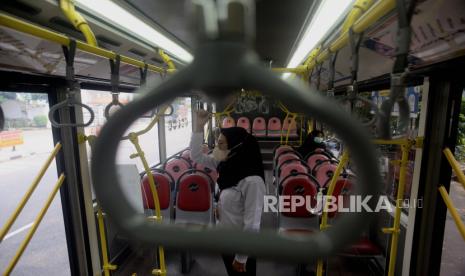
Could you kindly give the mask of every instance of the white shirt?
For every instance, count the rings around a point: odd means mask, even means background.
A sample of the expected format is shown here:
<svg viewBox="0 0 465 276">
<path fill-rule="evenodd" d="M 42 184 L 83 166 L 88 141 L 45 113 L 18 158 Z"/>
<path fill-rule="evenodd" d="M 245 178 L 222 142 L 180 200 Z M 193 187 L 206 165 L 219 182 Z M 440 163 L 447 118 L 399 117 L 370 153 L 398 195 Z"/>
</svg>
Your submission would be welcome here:
<svg viewBox="0 0 465 276">
<path fill-rule="evenodd" d="M 221 191 L 218 204 L 219 218 L 219 225 L 242 229 L 245 231 L 259 231 L 265 191 L 265 185 L 263 179 L 259 176 L 249 176 L 239 181 L 237 185 Z M 203 141 L 203 133 L 192 133 L 190 145 L 191 153 L 191 159 L 197 163 L 203 164 L 207 167 L 214 169 L 218 166 L 219 162 L 210 156 L 203 154 L 201 146 Z M 235 261 L 246 264 L 247 259 L 246 255 L 235 254 Z"/>
</svg>

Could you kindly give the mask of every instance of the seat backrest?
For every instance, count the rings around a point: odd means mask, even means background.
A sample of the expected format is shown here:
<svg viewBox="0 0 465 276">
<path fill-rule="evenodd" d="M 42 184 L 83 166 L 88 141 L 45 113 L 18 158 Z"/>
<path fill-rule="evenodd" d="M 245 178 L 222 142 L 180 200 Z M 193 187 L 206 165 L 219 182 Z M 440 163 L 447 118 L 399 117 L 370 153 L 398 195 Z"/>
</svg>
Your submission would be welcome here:
<svg viewBox="0 0 465 276">
<path fill-rule="evenodd" d="M 327 160 L 331 160 L 330 159 L 326 154 L 320 153 L 314 153 L 310 155 L 309 155 L 306 160 L 307 160 L 307 164 L 310 169 L 313 170 L 317 165 L 323 161 Z"/>
<path fill-rule="evenodd" d="M 156 188 L 161 210 L 168 209 L 170 207 L 171 197 L 171 193 L 174 189 L 174 181 L 169 174 L 157 170 L 152 172 Z M 155 210 L 153 195 L 151 190 L 148 176 L 145 174 L 141 181 L 142 198 L 143 202 L 144 209 L 150 209 Z"/>
<path fill-rule="evenodd" d="M 327 160 L 322 162 L 313 169 L 313 174 L 322 188 L 326 188 L 333 176 L 337 168 L 337 163 L 334 163 L 336 162 L 329 160 Z"/>
<path fill-rule="evenodd" d="M 276 165 L 276 168 L 279 168 L 285 161 L 294 159 L 299 160 L 300 160 L 300 156 L 295 153 L 291 152 L 285 152 L 287 153 L 282 153 L 278 158 L 275 165 Z"/>
<path fill-rule="evenodd" d="M 292 151 L 294 150 L 292 146 L 286 145 L 279 145 L 279 146 L 275 148 L 273 156 L 275 157 L 273 158 L 275 158 L 281 154 L 282 152 L 287 151 Z"/>
<path fill-rule="evenodd" d="M 235 122 L 234 118 L 230 117 L 225 117 L 223 120 L 222 124 L 222 128 L 226 128 L 235 127 Z"/>
<path fill-rule="evenodd" d="M 184 150 L 181 154 L 181 157 L 185 158 L 187 160 L 191 161 L 190 154 L 191 150 L 190 152 L 190 149 L 188 149 Z"/>
<path fill-rule="evenodd" d="M 191 163 L 187 160 L 182 157 L 178 156 L 171 157 L 173 158 L 168 159 L 166 163 L 164 164 L 163 169 L 167 171 L 173 178 L 176 182 L 182 174 L 186 171 L 192 168 Z"/>
<path fill-rule="evenodd" d="M 290 133 L 296 133 L 297 129 L 296 125 L 296 121 L 295 118 L 294 118 L 289 117 L 285 119 L 282 126 L 283 133 L 286 134 L 288 129 L 290 129 Z"/>
<path fill-rule="evenodd" d="M 289 175 L 299 173 L 303 173 L 307 174 L 310 173 L 308 167 L 300 160 L 292 159 L 284 162 L 278 169 L 278 174 L 277 172 L 278 179 L 282 179 L 283 179 Z M 279 180 L 277 181 L 280 182 Z"/>
<path fill-rule="evenodd" d="M 334 190 L 332 194 L 336 199 L 335 203 L 338 207 L 341 203 L 344 207 L 348 207 L 349 201 L 349 192 L 352 188 L 353 184 L 351 180 L 348 178 L 342 178 L 341 176 L 341 178 L 337 180 Z M 333 217 L 337 214 L 337 211 L 333 212 L 328 212 L 328 217 L 332 218 Z M 342 202 L 340 202 L 340 200 L 339 196 L 342 196 Z"/>
<path fill-rule="evenodd" d="M 266 123 L 264 118 L 262 117 L 256 117 L 253 121 L 252 130 L 252 134 L 256 136 L 266 136 Z"/>
<path fill-rule="evenodd" d="M 211 184 L 209 180 L 203 175 L 197 171 L 193 172 L 194 173 L 188 172 L 182 175 L 178 181 L 176 188 L 177 193 L 176 198 L 176 208 L 183 211 L 196 212 L 203 212 L 207 211 L 211 208 L 212 196 Z"/>
<path fill-rule="evenodd" d="M 279 118 L 275 117 L 271 117 L 268 121 L 268 136 L 280 136 L 281 134 L 281 121 Z"/>
<path fill-rule="evenodd" d="M 212 168 L 206 167 L 205 165 L 201 164 L 196 164 L 195 169 L 201 171 L 202 171 L 209 175 L 213 181 L 214 182 L 216 183 L 218 176 L 217 170 Z"/>
<path fill-rule="evenodd" d="M 316 206 L 317 200 L 316 202 L 317 187 L 312 179 L 310 175 L 290 175 L 283 182 L 282 189 L 283 200 L 288 207 L 293 200 L 289 197 L 296 196 L 302 196 L 305 201 L 305 205 L 295 207 L 295 212 L 282 212 L 283 215 L 287 217 L 292 217 L 299 218 L 316 216 L 308 210 L 306 204 L 313 208 Z M 310 200 L 310 202 L 306 201 Z"/>
<path fill-rule="evenodd" d="M 247 117 L 240 117 L 237 121 L 237 126 L 246 129 L 249 134 L 251 132 L 251 128 L 250 121 Z"/>
</svg>

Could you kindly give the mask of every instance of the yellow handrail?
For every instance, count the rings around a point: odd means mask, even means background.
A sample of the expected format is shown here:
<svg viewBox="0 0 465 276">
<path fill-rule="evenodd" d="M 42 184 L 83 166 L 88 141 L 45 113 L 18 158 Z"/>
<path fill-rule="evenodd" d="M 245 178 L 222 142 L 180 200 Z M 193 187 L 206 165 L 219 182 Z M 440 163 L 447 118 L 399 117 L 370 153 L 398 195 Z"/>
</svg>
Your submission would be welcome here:
<svg viewBox="0 0 465 276">
<path fill-rule="evenodd" d="M 158 52 L 159 54 L 163 60 L 167 65 L 169 69 L 176 70 L 176 68 L 173 62 L 169 56 L 161 49 L 160 48 Z"/>
<path fill-rule="evenodd" d="M 334 173 L 329 186 L 326 199 L 324 203 L 324 207 L 322 213 L 322 218 L 320 226 L 320 231 L 324 231 L 328 226 L 328 214 L 326 210 L 327 210 L 329 202 L 329 197 L 333 195 L 336 184 L 344 167 L 347 163 L 349 159 L 349 155 L 347 149 L 343 154 L 337 167 Z M 318 257 L 317 268 L 317 276 L 322 276 L 323 274 L 323 259 L 319 258 Z"/>
<path fill-rule="evenodd" d="M 97 46 L 97 40 L 94 34 L 86 21 L 82 15 L 75 10 L 74 0 L 60 0 L 60 7 L 65 15 L 74 26 L 78 30 L 83 34 L 87 42 L 88 43 L 93 46 Z"/>
<path fill-rule="evenodd" d="M 354 33 L 360 33 L 366 30 L 382 17 L 384 16 L 394 9 L 396 5 L 396 0 L 381 0 L 383 1 L 378 1 L 352 25 Z M 319 54 L 314 58 L 306 61 L 306 67 L 307 71 L 312 70 L 317 64 L 321 63 L 328 58 L 331 52 L 335 52 L 339 50 L 348 44 L 348 31 L 345 31 L 335 40 L 331 43 L 329 47 L 319 52 Z"/>
<path fill-rule="evenodd" d="M 19 248 L 14 257 L 6 269 L 3 274 L 5 276 L 9 276 L 12 271 L 21 257 L 24 251 L 28 245 L 38 227 L 47 211 L 56 194 L 61 186 L 65 178 L 64 174 L 61 174 L 53 190 L 49 195 L 45 204 L 34 221 L 32 227 L 29 231 Z"/>
<path fill-rule="evenodd" d="M 0 25 L 46 40 L 60 44 L 68 47 L 71 39 L 67 36 L 27 22 L 8 15 L 4 13 L 0 13 Z M 81 50 L 88 53 L 94 54 L 94 55 L 110 59 L 115 59 L 117 54 L 111 51 L 99 47 L 93 46 L 87 43 L 77 40 L 76 43 L 76 47 Z M 137 67 L 144 68 L 146 63 L 143 61 L 137 60 L 126 56 L 120 55 L 121 59 L 120 61 Z M 148 70 L 159 73 L 163 73 L 166 71 L 162 68 L 154 65 L 147 64 Z M 168 73 L 174 72 L 169 68 Z"/>
<path fill-rule="evenodd" d="M 104 215 L 99 205 L 98 207 L 97 218 L 100 237 L 101 251 L 102 251 L 103 267 L 104 275 L 106 276 L 110 276 L 110 271 L 112 270 L 116 270 L 117 266 L 112 264 L 109 262 L 107 245 L 105 228 Z"/>
<path fill-rule="evenodd" d="M 465 226 L 463 222 L 461 221 L 460 216 L 452 202 L 444 186 L 441 185 L 438 189 L 447 207 L 447 208 L 451 214 L 458 229 L 461 235 L 465 242 Z"/>
<path fill-rule="evenodd" d="M 455 159 L 453 154 L 449 148 L 445 148 L 443 151 L 443 152 L 452 168 L 457 176 L 464 189 L 465 189 L 465 176 L 461 169 L 460 170 L 460 166 L 456 159 Z"/>
<path fill-rule="evenodd" d="M 345 32 L 349 30 L 357 19 L 359 19 L 361 15 L 367 11 L 372 5 L 374 1 L 372 0 L 357 0 L 354 4 L 352 8 L 352 9 L 347 16 L 345 21 L 343 24 L 342 28 L 342 32 Z"/>
<path fill-rule="evenodd" d="M 59 152 L 62 146 L 58 142 L 52 152 L 47 159 L 37 175 L 34 179 L 29 188 L 23 197 L 13 213 L 8 219 L 3 227 L 0 232 L 0 242 L 1 242 L 10 229 L 13 224 L 17 218 L 32 194 L 38 185 L 51 163 Z"/>
<path fill-rule="evenodd" d="M 387 228 L 383 228 L 382 230 L 384 233 L 391 234 L 390 256 L 388 272 L 388 276 L 394 276 L 395 272 L 395 268 L 397 257 L 398 242 L 400 231 L 401 205 L 403 201 L 405 187 L 407 168 L 408 162 L 408 158 L 411 147 L 414 145 L 414 141 L 410 140 L 406 140 L 404 144 L 401 145 L 401 150 L 402 154 L 400 168 L 399 178 L 399 182 L 397 190 L 397 198 L 396 202 L 394 219 L 394 223 L 393 227 Z"/>
<path fill-rule="evenodd" d="M 155 220 L 157 223 L 161 223 L 162 219 L 158 194 L 152 172 L 145 157 L 145 153 L 140 146 L 138 139 L 138 135 L 135 133 L 129 133 L 129 139 L 133 144 L 136 150 L 136 154 L 131 155 L 130 158 L 134 158 L 139 157 L 143 165 L 146 174 L 148 178 L 149 182 L 150 189 L 152 194 L 155 208 Z M 160 269 L 153 269 L 152 274 L 161 276 L 165 276 L 167 272 L 166 267 L 165 261 L 164 250 L 162 246 L 158 246 L 160 266 Z"/>
</svg>

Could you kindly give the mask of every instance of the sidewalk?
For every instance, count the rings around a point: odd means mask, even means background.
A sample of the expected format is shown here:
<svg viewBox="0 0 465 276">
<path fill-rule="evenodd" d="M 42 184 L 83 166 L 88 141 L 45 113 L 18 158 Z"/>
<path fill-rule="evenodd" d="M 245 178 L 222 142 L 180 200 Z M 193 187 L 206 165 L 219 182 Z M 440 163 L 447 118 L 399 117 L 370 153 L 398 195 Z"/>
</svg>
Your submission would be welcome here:
<svg viewBox="0 0 465 276">
<path fill-rule="evenodd" d="M 14 151 L 12 146 L 0 148 L 0 163 L 35 155 L 39 153 L 47 153 L 53 151 L 53 139 L 51 129 L 44 128 L 42 129 L 33 129 L 23 130 L 23 137 L 24 143 L 20 145 L 16 145 Z M 48 145 L 50 146 L 45 147 L 42 145 Z"/>
</svg>

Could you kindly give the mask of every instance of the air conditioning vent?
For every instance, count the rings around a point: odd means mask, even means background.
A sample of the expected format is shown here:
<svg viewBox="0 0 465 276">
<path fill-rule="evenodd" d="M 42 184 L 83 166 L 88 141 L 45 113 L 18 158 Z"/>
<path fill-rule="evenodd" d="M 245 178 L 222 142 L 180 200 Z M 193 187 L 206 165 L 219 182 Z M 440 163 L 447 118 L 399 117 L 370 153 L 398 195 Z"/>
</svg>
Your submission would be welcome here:
<svg viewBox="0 0 465 276">
<path fill-rule="evenodd" d="M 5 10 L 14 14 L 18 13 L 19 14 L 26 14 L 29 16 L 34 16 L 39 14 L 42 10 L 38 7 L 32 6 L 21 1 L 16 0 L 6 0 L 8 1 L 3 1 L 0 5 L 1 9 Z"/>
<path fill-rule="evenodd" d="M 133 48 L 129 50 L 129 52 L 134 54 L 140 57 L 145 57 L 147 54 L 143 52 Z"/>
<path fill-rule="evenodd" d="M 116 47 L 120 47 L 122 45 L 121 43 L 107 37 L 103 35 L 97 35 L 96 37 L 99 43 L 107 44 Z"/>
</svg>

